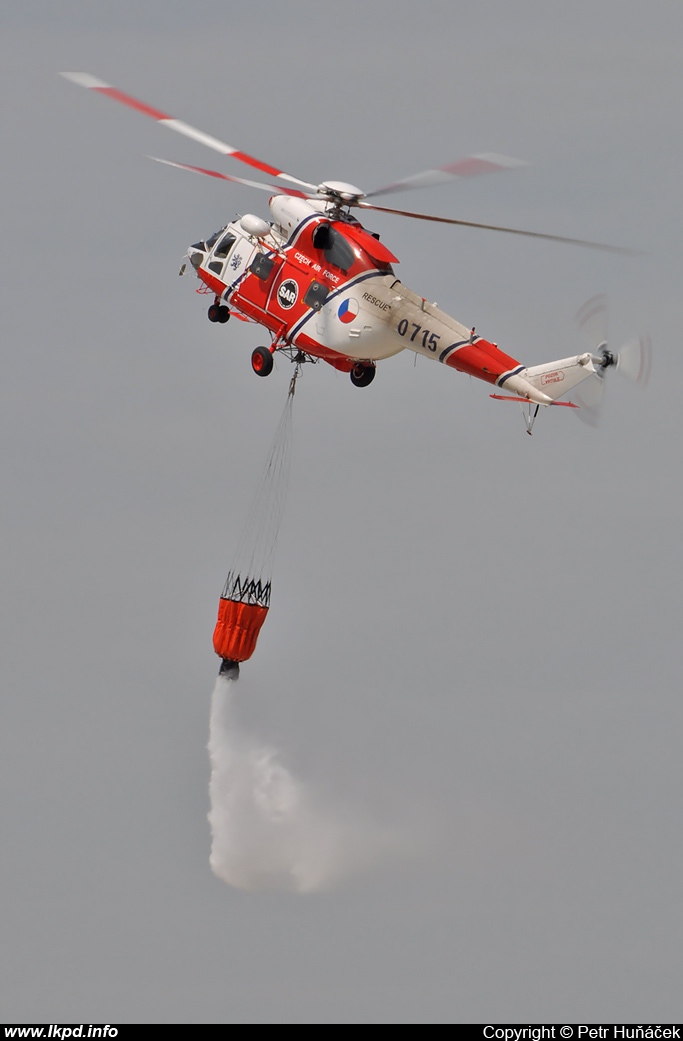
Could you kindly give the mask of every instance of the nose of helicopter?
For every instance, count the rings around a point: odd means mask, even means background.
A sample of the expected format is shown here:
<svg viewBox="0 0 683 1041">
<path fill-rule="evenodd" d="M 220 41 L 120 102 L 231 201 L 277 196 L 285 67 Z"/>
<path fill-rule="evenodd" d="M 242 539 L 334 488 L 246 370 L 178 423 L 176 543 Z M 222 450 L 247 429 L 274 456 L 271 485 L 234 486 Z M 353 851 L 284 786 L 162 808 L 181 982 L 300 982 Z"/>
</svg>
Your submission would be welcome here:
<svg viewBox="0 0 683 1041">
<path fill-rule="evenodd" d="M 200 241 L 188 247 L 187 254 L 189 261 L 195 270 L 199 268 L 206 256 L 207 253 L 206 242 Z"/>
</svg>

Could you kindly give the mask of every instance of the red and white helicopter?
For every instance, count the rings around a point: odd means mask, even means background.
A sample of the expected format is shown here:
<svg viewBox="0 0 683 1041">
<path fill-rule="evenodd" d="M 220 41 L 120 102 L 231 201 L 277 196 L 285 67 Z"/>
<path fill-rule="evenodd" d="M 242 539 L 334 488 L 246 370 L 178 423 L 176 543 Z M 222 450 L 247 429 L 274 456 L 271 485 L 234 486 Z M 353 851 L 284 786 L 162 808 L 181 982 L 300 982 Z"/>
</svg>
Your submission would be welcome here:
<svg viewBox="0 0 683 1041">
<path fill-rule="evenodd" d="M 376 363 L 407 348 L 497 387 L 492 397 L 521 403 L 529 434 L 541 406 L 588 407 L 587 418 L 601 393 L 603 377 L 610 368 L 620 369 L 641 385 L 647 382 L 651 360 L 648 339 L 612 353 L 603 334 L 595 334 L 592 352 L 527 367 L 402 284 L 392 270 L 397 258 L 351 214 L 351 209 L 383 212 L 447 224 L 475 227 L 618 252 L 632 251 L 560 236 L 448 218 L 376 205 L 371 199 L 384 194 L 433 185 L 454 179 L 525 164 L 496 154 L 478 155 L 409 177 L 366 194 L 354 185 L 330 179 L 316 185 L 299 179 L 154 108 L 88 74 L 71 72 L 62 74 L 76 84 L 116 100 L 196 142 L 253 167 L 277 183 L 266 184 L 204 168 L 161 159 L 157 161 L 202 175 L 269 191 L 270 222 L 249 213 L 188 248 L 186 257 L 202 284 L 201 290 L 214 296 L 207 315 L 212 322 L 226 323 L 232 314 L 266 327 L 271 337 L 270 347 L 256 346 L 251 358 L 253 370 L 262 377 L 272 372 L 274 352 L 279 351 L 298 364 L 321 359 L 348 373 L 354 386 L 367 386 L 374 380 Z M 605 311 L 599 297 L 584 307 L 581 322 L 589 329 L 592 314 Z M 572 392 L 574 401 L 557 400 Z"/>
</svg>

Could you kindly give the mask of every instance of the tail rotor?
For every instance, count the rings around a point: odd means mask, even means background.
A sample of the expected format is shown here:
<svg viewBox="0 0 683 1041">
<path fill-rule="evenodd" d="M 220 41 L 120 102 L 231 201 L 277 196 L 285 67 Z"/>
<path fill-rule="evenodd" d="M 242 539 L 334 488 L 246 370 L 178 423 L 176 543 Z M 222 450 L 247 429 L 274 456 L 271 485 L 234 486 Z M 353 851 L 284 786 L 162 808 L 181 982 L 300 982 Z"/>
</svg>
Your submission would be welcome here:
<svg viewBox="0 0 683 1041">
<path fill-rule="evenodd" d="M 615 352 L 608 345 L 608 319 L 607 300 L 603 293 L 590 299 L 580 308 L 575 317 L 579 330 L 592 348 L 596 374 L 578 387 L 574 396 L 576 403 L 580 406 L 576 413 L 581 420 L 592 426 L 597 426 L 599 422 L 605 385 L 605 378 L 609 370 L 618 371 L 635 385 L 643 389 L 648 385 L 652 364 L 652 348 L 650 336 L 643 336 L 625 343 Z"/>
<path fill-rule="evenodd" d="M 649 336 L 642 336 L 637 340 L 629 341 L 622 346 L 616 358 L 616 369 L 636 386 L 644 388 L 648 385 L 651 373 L 652 363 L 652 344 Z"/>
</svg>

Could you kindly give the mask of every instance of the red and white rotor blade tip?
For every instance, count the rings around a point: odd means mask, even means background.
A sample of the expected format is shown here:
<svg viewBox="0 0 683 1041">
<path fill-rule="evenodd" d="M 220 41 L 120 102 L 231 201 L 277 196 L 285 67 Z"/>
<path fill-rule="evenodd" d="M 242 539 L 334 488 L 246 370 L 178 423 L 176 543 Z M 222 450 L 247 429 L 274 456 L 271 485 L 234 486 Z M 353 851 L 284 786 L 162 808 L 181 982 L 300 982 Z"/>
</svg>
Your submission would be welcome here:
<svg viewBox="0 0 683 1041">
<path fill-rule="evenodd" d="M 148 156 L 148 158 L 159 163 L 187 171 L 230 182 L 255 188 L 266 191 L 303 198 L 309 198 L 311 193 L 306 193 L 294 188 L 290 188 L 283 185 L 274 185 L 229 175 L 214 170 L 152 156 Z"/>
<path fill-rule="evenodd" d="M 499 170 L 517 168 L 529 165 L 526 161 L 497 153 L 481 153 L 466 157 L 455 162 L 438 168 L 437 173 L 442 172 L 446 175 L 454 177 L 466 177 L 475 176 Z"/>
<path fill-rule="evenodd" d="M 258 159 L 159 110 L 154 108 L 87 73 L 77 72 L 62 72 L 63 76 L 78 85 L 104 95 L 145 115 L 173 130 L 197 142 L 222 154 L 227 155 L 255 168 L 268 175 L 300 186 L 316 192 L 317 186 L 300 180 Z"/>
<path fill-rule="evenodd" d="M 483 153 L 466 157 L 453 163 L 434 169 L 426 170 L 377 189 L 367 194 L 368 198 L 400 191 L 428 187 L 497 171 L 522 167 L 528 165 L 525 161 L 516 159 L 495 153 Z"/>
</svg>

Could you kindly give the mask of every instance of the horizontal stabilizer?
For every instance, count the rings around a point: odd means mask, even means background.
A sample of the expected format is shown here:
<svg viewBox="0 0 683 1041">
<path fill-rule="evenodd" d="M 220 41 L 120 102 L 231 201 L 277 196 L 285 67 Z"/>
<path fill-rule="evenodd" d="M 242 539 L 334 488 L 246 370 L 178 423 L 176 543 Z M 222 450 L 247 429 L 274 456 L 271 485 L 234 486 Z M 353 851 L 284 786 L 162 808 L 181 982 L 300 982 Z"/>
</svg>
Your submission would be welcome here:
<svg viewBox="0 0 683 1041">
<path fill-rule="evenodd" d="M 495 394 L 491 394 L 490 397 L 496 400 L 518 402 L 524 404 L 529 404 L 529 399 L 521 397 Z M 547 404 L 555 406 L 561 406 L 573 408 L 578 408 L 581 407 L 571 402 L 556 401 L 552 401 Z"/>
</svg>

